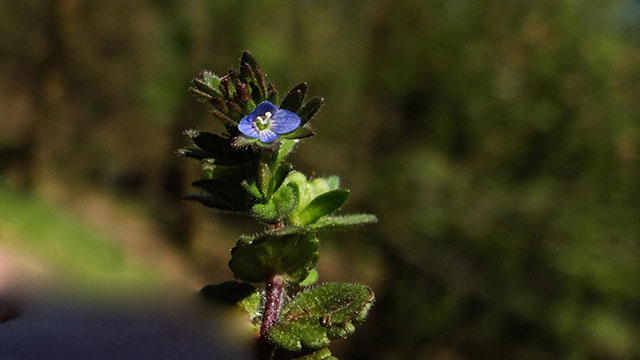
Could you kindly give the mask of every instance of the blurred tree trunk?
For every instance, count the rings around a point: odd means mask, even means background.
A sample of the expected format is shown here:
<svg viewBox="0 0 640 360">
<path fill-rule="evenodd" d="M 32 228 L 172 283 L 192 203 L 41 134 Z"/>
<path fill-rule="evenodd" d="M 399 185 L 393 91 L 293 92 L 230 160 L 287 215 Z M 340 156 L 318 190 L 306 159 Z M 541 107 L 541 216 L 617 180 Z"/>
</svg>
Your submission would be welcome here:
<svg viewBox="0 0 640 360">
<path fill-rule="evenodd" d="M 192 10 L 189 6 L 195 6 L 193 2 L 167 1 L 159 4 L 161 12 L 170 28 L 170 35 L 175 43 L 172 47 L 183 50 L 181 67 L 185 69 L 183 78 L 179 85 L 185 85 L 184 90 L 181 94 L 179 104 L 176 108 L 169 124 L 166 128 L 169 147 L 175 149 L 185 146 L 183 131 L 197 123 L 200 116 L 199 108 L 193 102 L 187 88 L 191 78 L 197 73 L 201 60 L 199 54 L 197 34 L 202 33 L 195 28 L 202 23 L 189 18 L 202 12 Z M 191 242 L 193 231 L 193 216 L 183 198 L 184 191 L 187 180 L 185 173 L 187 169 L 183 160 L 178 158 L 173 152 L 168 152 L 165 156 L 159 175 L 160 180 L 158 185 L 163 201 L 160 211 L 160 225 L 173 243 L 181 247 L 187 248 Z"/>
<path fill-rule="evenodd" d="M 63 86 L 61 74 L 63 70 L 65 42 L 63 33 L 64 13 L 63 8 L 69 0 L 49 0 L 42 3 L 44 9 L 42 18 L 44 22 L 42 26 L 42 31 L 44 39 L 43 43 L 45 47 L 42 58 L 38 61 L 33 74 L 33 102 L 35 110 L 24 144 L 24 159 L 21 163 L 22 170 L 23 188 L 30 190 L 36 189 L 44 169 L 44 163 L 49 155 L 45 154 L 49 124 L 53 115 L 55 106 Z"/>
</svg>

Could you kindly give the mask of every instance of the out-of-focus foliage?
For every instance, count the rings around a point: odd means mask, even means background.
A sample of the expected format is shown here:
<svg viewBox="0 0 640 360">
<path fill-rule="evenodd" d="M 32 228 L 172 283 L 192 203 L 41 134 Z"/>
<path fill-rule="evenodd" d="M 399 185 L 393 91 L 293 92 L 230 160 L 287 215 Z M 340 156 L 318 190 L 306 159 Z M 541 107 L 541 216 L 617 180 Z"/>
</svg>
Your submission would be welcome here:
<svg viewBox="0 0 640 360">
<path fill-rule="evenodd" d="M 133 2 L 4 0 L 0 2 L 0 105 L 4 111 L 0 127 L 0 170 L 8 181 L 42 184 L 50 174 L 74 175 L 69 183 L 82 182 L 127 193 L 158 206 L 161 224 L 176 224 L 176 206 L 157 202 L 181 191 L 167 184 L 167 170 L 179 162 L 171 152 L 182 144 L 178 132 L 199 121 L 203 130 L 216 125 L 214 118 L 198 119 L 202 109 L 192 105 L 185 90 L 191 75 L 206 67 L 221 73 L 243 49 L 252 49 L 273 82 L 286 89 L 303 77 L 326 99 L 326 104 L 313 123 L 318 135 L 294 155 L 303 168 L 343 174 L 342 182 L 352 190 L 353 207 L 377 214 L 381 222 L 364 230 L 366 235 L 340 235 L 333 245 L 345 252 L 366 250 L 378 253 L 384 276 L 375 287 L 377 301 L 365 326 L 356 332 L 346 348 L 333 351 L 343 358 L 570 359 L 626 359 L 640 356 L 636 333 L 640 330 L 640 222 L 636 221 L 640 191 L 640 45 L 637 1 L 580 2 L 573 0 L 509 1 L 404 0 L 350 1 L 153 1 Z M 355 271 L 356 264 L 344 264 L 345 272 Z"/>
<path fill-rule="evenodd" d="M 9 249 L 16 248 L 22 251 L 28 251 L 32 258 L 27 269 L 42 277 L 49 276 L 47 286 L 60 286 L 78 291 L 102 291 L 106 288 L 131 291 L 132 288 L 152 289 L 160 284 L 160 279 L 154 274 L 140 266 L 127 262 L 117 245 L 101 234 L 93 233 L 90 228 L 68 214 L 31 196 L 19 193 L 0 183 L 0 245 L 6 245 Z M 15 284 L 26 287 L 31 284 Z"/>
</svg>

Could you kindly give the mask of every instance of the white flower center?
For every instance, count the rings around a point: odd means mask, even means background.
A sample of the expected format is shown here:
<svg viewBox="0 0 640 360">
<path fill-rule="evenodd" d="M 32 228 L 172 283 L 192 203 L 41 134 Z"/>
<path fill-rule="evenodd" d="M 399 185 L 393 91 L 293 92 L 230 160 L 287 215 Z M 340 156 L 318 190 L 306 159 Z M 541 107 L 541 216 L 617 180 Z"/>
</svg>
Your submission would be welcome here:
<svg viewBox="0 0 640 360">
<path fill-rule="evenodd" d="M 272 113 L 270 112 L 264 112 L 266 113 L 262 116 L 257 116 L 256 119 L 261 125 L 267 125 L 272 115 Z"/>
</svg>

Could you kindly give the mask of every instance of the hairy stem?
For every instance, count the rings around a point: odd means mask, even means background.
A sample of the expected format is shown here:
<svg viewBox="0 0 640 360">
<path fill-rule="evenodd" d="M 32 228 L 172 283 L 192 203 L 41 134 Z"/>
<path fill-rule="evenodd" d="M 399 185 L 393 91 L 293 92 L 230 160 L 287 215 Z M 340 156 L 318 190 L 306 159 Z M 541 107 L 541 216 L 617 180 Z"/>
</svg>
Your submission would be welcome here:
<svg viewBox="0 0 640 360">
<path fill-rule="evenodd" d="M 283 292 L 283 285 L 282 278 L 278 275 L 274 275 L 266 282 L 266 296 L 264 310 L 260 330 L 260 336 L 264 338 L 268 329 L 276 322 L 279 313 Z"/>
</svg>

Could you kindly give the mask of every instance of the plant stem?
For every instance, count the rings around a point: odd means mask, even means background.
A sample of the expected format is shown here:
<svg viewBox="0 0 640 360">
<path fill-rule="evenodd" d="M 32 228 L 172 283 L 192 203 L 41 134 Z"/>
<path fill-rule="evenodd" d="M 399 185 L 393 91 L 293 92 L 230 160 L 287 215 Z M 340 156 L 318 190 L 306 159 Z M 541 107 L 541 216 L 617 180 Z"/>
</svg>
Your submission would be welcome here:
<svg viewBox="0 0 640 360">
<path fill-rule="evenodd" d="M 266 286 L 266 296 L 264 310 L 260 330 L 260 336 L 264 338 L 268 329 L 276 322 L 279 312 L 282 299 L 283 287 L 282 279 L 279 275 L 275 275 L 268 279 Z"/>
</svg>

